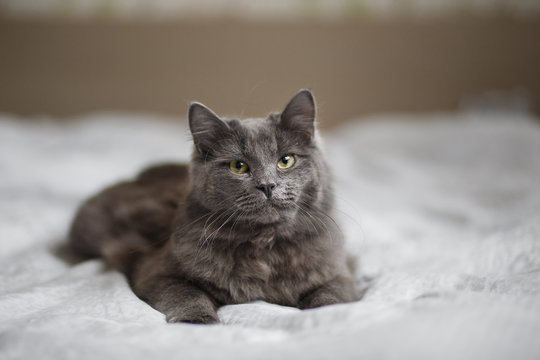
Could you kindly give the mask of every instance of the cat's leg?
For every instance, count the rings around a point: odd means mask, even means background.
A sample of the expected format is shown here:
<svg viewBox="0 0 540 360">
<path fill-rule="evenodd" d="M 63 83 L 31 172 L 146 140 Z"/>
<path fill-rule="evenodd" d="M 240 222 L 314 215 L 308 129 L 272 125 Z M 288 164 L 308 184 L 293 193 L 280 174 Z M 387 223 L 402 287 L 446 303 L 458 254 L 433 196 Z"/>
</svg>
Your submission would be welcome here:
<svg viewBox="0 0 540 360">
<path fill-rule="evenodd" d="M 327 305 L 350 302 L 357 300 L 357 297 L 353 280 L 347 276 L 339 275 L 330 281 L 318 287 L 309 290 L 300 296 L 299 308 L 304 309 L 314 308 Z"/>
<path fill-rule="evenodd" d="M 167 322 L 181 322 L 203 324 L 218 323 L 219 319 L 216 311 L 217 307 L 216 301 L 211 298 L 206 292 L 194 284 L 186 280 L 173 277 L 163 276 L 156 277 L 147 277 L 143 279 L 134 279 L 133 289 L 137 295 L 148 303 L 157 310 L 165 314 Z"/>
</svg>

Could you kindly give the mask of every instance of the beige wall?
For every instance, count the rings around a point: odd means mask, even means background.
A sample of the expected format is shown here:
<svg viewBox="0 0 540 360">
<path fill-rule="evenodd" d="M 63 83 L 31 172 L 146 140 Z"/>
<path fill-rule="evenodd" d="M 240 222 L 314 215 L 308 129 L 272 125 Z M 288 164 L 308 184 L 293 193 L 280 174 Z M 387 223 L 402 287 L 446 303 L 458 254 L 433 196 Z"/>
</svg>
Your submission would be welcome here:
<svg viewBox="0 0 540 360">
<path fill-rule="evenodd" d="M 494 90 L 522 90 L 528 93 L 534 110 L 540 112 L 540 20 L 526 20 L 461 18 L 457 19 L 434 19 L 420 22 L 402 21 L 385 22 L 381 21 L 276 23 L 237 22 L 222 20 L 198 22 L 86 22 L 19 20 L 0 20 L 0 111 L 24 115 L 45 114 L 61 117 L 93 111 L 120 110 L 153 112 L 184 116 L 187 101 L 198 100 L 222 114 L 262 115 L 271 110 L 278 110 L 296 90 L 302 87 L 312 88 L 318 97 L 323 126 L 370 113 L 454 110 L 463 96 Z"/>
</svg>

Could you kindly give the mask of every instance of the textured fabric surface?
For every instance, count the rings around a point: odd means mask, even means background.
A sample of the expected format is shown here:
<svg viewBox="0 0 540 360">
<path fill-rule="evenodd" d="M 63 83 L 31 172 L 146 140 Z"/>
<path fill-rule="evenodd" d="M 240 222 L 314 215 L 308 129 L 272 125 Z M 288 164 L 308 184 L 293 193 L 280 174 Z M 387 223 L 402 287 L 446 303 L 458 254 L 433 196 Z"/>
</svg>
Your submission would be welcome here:
<svg viewBox="0 0 540 360">
<path fill-rule="evenodd" d="M 218 312 L 223 324 L 210 326 L 165 323 L 164 316 L 136 298 L 121 274 L 106 269 L 100 260 L 75 262 L 63 246 L 68 225 L 79 202 L 105 185 L 133 176 L 139 168 L 155 162 L 188 160 L 191 144 L 186 124 L 144 115 L 97 114 L 62 125 L 47 118 L 21 121 L 7 115 L 0 115 L 0 359 L 146 359 L 150 358 L 251 359 L 323 359 L 336 358 L 373 359 L 538 359 L 540 353 L 540 124 L 528 115 L 507 113 L 462 113 L 425 116 L 381 116 L 348 125 L 324 135 L 326 150 L 336 182 L 338 209 L 335 216 L 346 236 L 348 250 L 360 259 L 357 276 L 359 291 L 366 290 L 363 301 L 305 311 L 260 302 L 224 307 Z"/>
</svg>

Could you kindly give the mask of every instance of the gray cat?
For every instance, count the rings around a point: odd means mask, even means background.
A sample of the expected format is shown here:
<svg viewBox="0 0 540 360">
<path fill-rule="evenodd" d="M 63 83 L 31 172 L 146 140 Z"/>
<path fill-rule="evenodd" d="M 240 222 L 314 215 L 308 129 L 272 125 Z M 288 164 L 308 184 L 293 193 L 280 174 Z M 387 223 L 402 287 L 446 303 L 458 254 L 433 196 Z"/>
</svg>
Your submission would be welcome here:
<svg viewBox="0 0 540 360">
<path fill-rule="evenodd" d="M 165 315 L 168 322 L 211 323 L 219 321 L 216 311 L 219 306 L 261 300 L 304 309 L 356 300 L 356 295 L 341 236 L 332 218 L 333 198 L 329 171 L 315 137 L 315 102 L 310 90 L 300 90 L 281 113 L 272 113 L 265 119 L 223 120 L 202 104 L 192 103 L 189 109 L 189 123 L 195 146 L 190 165 L 163 165 L 144 170 L 135 180 L 118 184 L 103 191 L 82 205 L 73 222 L 70 232 L 70 245 L 82 255 L 103 257 L 109 265 L 125 273 L 135 294 Z"/>
</svg>

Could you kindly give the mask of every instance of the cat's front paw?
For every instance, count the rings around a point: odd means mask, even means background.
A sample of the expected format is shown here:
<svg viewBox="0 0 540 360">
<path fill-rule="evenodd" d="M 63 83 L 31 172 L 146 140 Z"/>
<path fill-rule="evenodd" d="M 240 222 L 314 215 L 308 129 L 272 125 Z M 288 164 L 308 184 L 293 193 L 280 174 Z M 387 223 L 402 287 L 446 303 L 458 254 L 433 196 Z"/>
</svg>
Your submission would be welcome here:
<svg viewBox="0 0 540 360">
<path fill-rule="evenodd" d="M 302 299 L 299 304 L 299 309 L 308 309 L 315 308 L 327 305 L 331 305 L 346 302 L 346 301 L 337 297 L 336 295 L 328 293 L 324 293 L 314 293 Z"/>
<path fill-rule="evenodd" d="M 204 324 L 212 324 L 219 323 L 219 318 L 216 312 L 212 312 L 204 309 L 193 309 L 177 311 L 172 313 L 166 314 L 166 321 L 169 323 L 179 323 Z"/>
<path fill-rule="evenodd" d="M 339 276 L 329 282 L 304 294 L 299 301 L 299 308 L 306 309 L 314 308 L 334 304 L 351 302 L 357 300 L 356 292 L 352 280 L 347 277 Z"/>
</svg>

